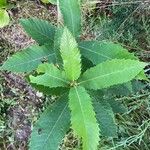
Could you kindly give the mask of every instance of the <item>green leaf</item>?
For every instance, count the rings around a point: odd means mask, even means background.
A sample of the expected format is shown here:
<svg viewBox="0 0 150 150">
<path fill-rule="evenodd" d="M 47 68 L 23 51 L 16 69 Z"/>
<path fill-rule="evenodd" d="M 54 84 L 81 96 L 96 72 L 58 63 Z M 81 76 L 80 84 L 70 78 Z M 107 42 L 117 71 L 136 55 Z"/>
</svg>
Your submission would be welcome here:
<svg viewBox="0 0 150 150">
<path fill-rule="evenodd" d="M 28 74 L 26 77 L 27 78 L 25 78 L 28 83 L 30 83 L 31 86 L 38 91 L 44 94 L 44 95 L 48 95 L 52 96 L 50 95 L 59 96 L 67 92 L 69 92 L 69 88 L 67 87 L 59 87 L 51 88 L 46 86 L 40 85 L 36 85 L 38 84 L 32 83 L 30 82 L 30 78 Z"/>
<path fill-rule="evenodd" d="M 100 41 L 83 41 L 79 43 L 79 47 L 81 51 L 81 54 L 88 59 L 94 64 L 96 65 L 105 61 L 115 59 L 129 59 L 138 60 L 138 59 L 133 53 L 129 53 L 127 49 L 123 48 L 120 44 L 116 44 L 112 42 Z M 143 70 L 140 74 L 138 74 L 136 78 L 142 80 L 148 80 Z"/>
<path fill-rule="evenodd" d="M 55 27 L 52 25 L 47 21 L 40 19 L 32 18 L 28 18 L 30 19 L 21 19 L 20 22 L 23 27 L 28 34 L 30 36 L 37 42 L 41 45 L 45 44 L 46 43 L 53 43 L 54 39 L 55 31 Z"/>
<path fill-rule="evenodd" d="M 49 0 L 41 0 L 42 2 L 48 4 L 46 3 L 50 3 Z"/>
<path fill-rule="evenodd" d="M 132 86 L 133 92 L 135 95 L 136 93 L 141 91 L 145 89 L 144 88 L 148 87 L 146 86 L 148 85 L 140 81 L 136 81 L 136 80 L 132 82 Z"/>
<path fill-rule="evenodd" d="M 124 83 L 124 84 L 112 86 L 111 87 L 106 89 L 105 92 L 106 95 L 111 96 L 130 96 L 128 95 L 132 94 L 133 91 L 130 91 L 132 90 L 128 88 L 127 83 Z"/>
<path fill-rule="evenodd" d="M 62 36 L 60 48 L 61 55 L 63 60 L 63 64 L 66 75 L 68 79 L 69 80 L 73 81 L 79 78 L 79 77 L 81 73 L 81 57 L 80 53 L 78 49 L 78 46 L 75 40 L 67 28 L 65 28 Z"/>
<path fill-rule="evenodd" d="M 70 124 L 70 112 L 68 108 L 68 102 L 65 94 L 64 96 L 60 97 L 53 105 L 48 107 L 43 113 L 40 118 L 35 125 L 32 132 L 31 136 L 30 145 L 29 143 L 30 150 L 58 150 L 59 148 L 59 144 L 60 144 L 62 139 L 65 135 L 65 133 L 69 130 Z"/>
<path fill-rule="evenodd" d="M 131 82 L 132 86 L 130 90 L 127 86 L 127 83 L 126 83 L 119 85 L 111 86 L 110 88 L 104 89 L 105 93 L 105 95 L 110 96 L 108 97 L 113 96 L 131 96 L 129 95 L 134 94 L 144 89 L 146 85 L 143 83 L 139 81 L 135 80 L 134 80 Z"/>
<path fill-rule="evenodd" d="M 140 80 L 144 80 L 149 81 L 149 80 L 144 71 L 143 69 L 136 77 L 136 79 Z"/>
<path fill-rule="evenodd" d="M 115 59 L 115 58 L 120 59 L 139 59 L 133 55 L 134 54 L 128 52 L 128 50 L 124 49 L 121 45 L 112 43 L 113 42 L 97 41 L 84 41 L 79 43 L 79 47 L 81 51 L 81 54 L 85 57 L 89 59 L 91 61 L 96 65 L 105 61 Z"/>
<path fill-rule="evenodd" d="M 83 146 L 83 150 L 96 150 L 98 145 L 99 140 L 99 129 L 95 116 L 95 112 L 94 112 L 90 96 L 88 94 L 84 88 L 82 87 L 75 87 L 71 89 L 69 95 L 69 106 L 71 110 L 71 118 L 72 128 L 79 137 L 82 138 Z"/>
<path fill-rule="evenodd" d="M 7 4 L 6 0 L 0 0 L 0 8 L 4 8 L 8 5 Z"/>
<path fill-rule="evenodd" d="M 81 69 L 82 73 L 86 71 L 88 69 L 95 66 L 96 65 L 92 65 L 94 64 L 86 58 L 81 56 L 81 59 L 82 63 L 81 61 L 82 67 L 82 71 Z"/>
<path fill-rule="evenodd" d="M 65 87 L 56 87 L 58 88 L 54 87 L 56 88 L 51 88 L 44 86 L 31 83 L 30 83 L 32 87 L 36 89 L 37 91 L 41 92 L 45 95 L 49 95 L 52 96 L 50 95 L 59 96 L 63 94 L 65 93 L 63 92 L 69 91 L 69 89 Z"/>
<path fill-rule="evenodd" d="M 57 0 L 46 0 L 53 4 L 57 4 Z"/>
<path fill-rule="evenodd" d="M 42 2 L 48 4 L 46 3 L 57 4 L 57 0 L 41 0 Z"/>
<path fill-rule="evenodd" d="M 38 91 L 44 94 L 44 95 L 48 95 L 53 96 L 51 95 L 58 96 L 63 95 L 65 93 L 69 92 L 69 88 L 67 87 L 59 87 L 51 88 L 46 86 L 40 85 L 36 85 L 38 84 L 32 83 L 30 82 L 30 78 L 28 74 L 25 78 L 28 83 L 30 83 L 31 86 Z"/>
<path fill-rule="evenodd" d="M 115 121 L 115 119 L 113 111 L 111 107 L 107 101 L 103 99 L 96 98 L 96 95 L 93 99 L 93 101 L 94 109 L 96 113 L 96 117 L 100 126 L 101 133 L 103 136 L 110 137 L 117 137 L 117 127 Z"/>
<path fill-rule="evenodd" d="M 93 103 L 94 109 L 96 113 L 96 117 L 100 126 L 100 130 L 102 135 L 108 137 L 116 137 L 117 135 L 117 129 L 115 121 L 115 117 L 113 111 L 114 111 L 112 106 L 111 108 L 110 102 L 106 99 L 104 99 L 105 97 L 104 98 L 104 93 L 101 91 L 100 90 L 96 91 L 91 90 L 89 91 L 88 92 L 92 98 L 93 99 Z M 117 106 L 118 107 L 120 107 L 121 104 Z"/>
<path fill-rule="evenodd" d="M 120 94 L 117 90 L 119 90 L 119 88 L 117 89 L 116 90 L 115 92 L 115 88 L 113 92 L 115 93 L 109 93 L 112 92 L 108 89 L 107 88 L 108 92 L 107 90 L 108 93 L 105 92 L 105 90 L 95 90 L 97 91 L 93 90 L 89 90 L 88 92 L 90 95 L 94 100 L 95 101 L 99 102 L 100 101 L 107 101 L 111 107 L 114 113 L 125 113 L 127 112 L 127 108 L 123 105 L 121 101 L 118 101 L 114 99 L 117 97 L 113 97 L 112 94 L 115 95 L 117 93 L 119 97 L 120 95 L 118 94 Z M 124 89 L 124 86 L 120 85 L 119 84 L 120 88 L 123 87 Z M 127 93 L 122 93 L 125 94 Z"/>
<path fill-rule="evenodd" d="M 121 102 L 114 99 L 112 98 L 108 98 L 110 99 L 106 99 L 107 101 L 110 105 L 114 113 L 126 113 L 127 111 L 127 109 Z"/>
<path fill-rule="evenodd" d="M 46 58 L 48 61 L 49 62 L 53 62 L 55 59 L 55 55 L 53 51 L 53 50 L 46 46 L 42 46 L 32 45 L 34 46 L 30 46 L 30 47 L 15 54 L 6 61 L 0 69 L 2 70 L 6 70 L 14 72 L 30 72 L 38 67 L 39 63 L 40 65 Z"/>
<path fill-rule="evenodd" d="M 45 63 L 47 64 L 42 64 L 38 67 L 37 72 L 40 73 L 44 73 L 45 71 L 45 74 L 41 75 L 39 75 L 35 77 L 31 75 L 32 76 L 29 76 L 31 84 L 32 83 L 36 83 L 34 84 L 40 85 L 47 86 L 51 88 L 58 87 L 63 87 L 67 85 L 68 83 L 69 82 L 65 79 L 64 72 L 60 71 L 57 67 L 52 64 L 51 64 Z"/>
<path fill-rule="evenodd" d="M 80 35 L 81 29 L 81 17 L 80 4 L 78 0 L 60 0 L 59 3 L 61 5 L 59 5 L 64 21 L 64 25 L 67 26 L 68 29 L 70 30 L 74 37 L 78 37 Z"/>
<path fill-rule="evenodd" d="M 98 89 L 107 88 L 114 85 L 125 83 L 135 78 L 139 73 L 146 65 L 146 63 L 140 62 L 138 60 L 134 60 L 116 59 L 112 59 L 114 60 L 103 62 L 98 65 L 87 70 L 82 76 L 79 82 L 79 84 L 89 89 Z"/>
<path fill-rule="evenodd" d="M 4 28 L 3 27 L 8 25 L 9 23 L 9 16 L 6 10 L 4 9 L 0 9 L 0 28 Z"/>
<path fill-rule="evenodd" d="M 60 27 L 58 28 L 57 28 L 55 32 L 54 43 L 54 48 L 56 56 L 56 62 L 58 65 L 62 65 L 62 60 L 60 52 L 60 46 L 63 33 L 63 29 L 64 28 Z"/>
</svg>

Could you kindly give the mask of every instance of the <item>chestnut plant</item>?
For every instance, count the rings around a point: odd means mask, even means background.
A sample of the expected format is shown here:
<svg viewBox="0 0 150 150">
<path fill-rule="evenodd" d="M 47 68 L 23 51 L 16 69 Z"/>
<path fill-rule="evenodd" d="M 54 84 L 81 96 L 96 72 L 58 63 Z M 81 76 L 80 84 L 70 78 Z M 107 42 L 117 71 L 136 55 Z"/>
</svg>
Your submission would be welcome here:
<svg viewBox="0 0 150 150">
<path fill-rule="evenodd" d="M 59 24 L 57 27 L 44 20 L 33 18 L 25 19 L 21 19 L 21 24 L 25 30 L 37 43 L 15 54 L 11 57 L 1 66 L 1 70 L 5 70 L 18 73 L 27 73 L 31 85 L 39 91 L 44 93 L 46 95 L 56 95 L 57 97 L 55 102 L 46 108 L 34 126 L 29 143 L 29 150 L 54 150 L 59 149 L 59 146 L 63 138 L 67 132 L 71 128 L 76 136 L 82 141 L 82 150 L 97 150 L 101 136 L 112 137 L 117 137 L 117 129 L 114 114 L 125 111 L 125 107 L 120 103 L 112 99 L 104 99 L 105 95 L 113 90 L 116 91 L 112 94 L 117 94 L 122 87 L 125 94 L 130 88 L 132 91 L 133 83 L 137 80 L 147 80 L 144 70 L 146 63 L 139 61 L 137 57 L 121 46 L 121 45 L 106 41 L 98 41 L 94 40 L 88 41 L 84 41 L 80 39 L 81 31 L 81 17 L 80 2 L 77 0 L 61 0 L 59 3 L 59 9 L 63 19 L 63 24 Z"/>
</svg>

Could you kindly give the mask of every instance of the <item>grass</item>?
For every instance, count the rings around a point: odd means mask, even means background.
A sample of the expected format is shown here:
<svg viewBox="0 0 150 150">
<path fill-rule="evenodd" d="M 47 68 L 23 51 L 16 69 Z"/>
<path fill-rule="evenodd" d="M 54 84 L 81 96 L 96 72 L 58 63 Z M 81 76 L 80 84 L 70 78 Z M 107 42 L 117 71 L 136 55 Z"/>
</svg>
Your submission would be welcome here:
<svg viewBox="0 0 150 150">
<path fill-rule="evenodd" d="M 124 0 L 124 1 L 119 0 L 107 2 L 95 0 L 96 1 L 91 1 L 83 5 L 83 30 L 84 32 L 81 38 L 88 40 L 92 39 L 101 40 L 109 40 L 120 43 L 130 51 L 135 53 L 142 60 L 149 63 L 150 57 L 150 11 L 149 2 L 147 1 Z M 33 123 L 38 119 L 38 112 L 43 110 L 49 102 L 49 98 L 42 96 L 33 89 L 23 80 L 22 76 L 15 75 L 10 73 L 1 73 L 0 84 L 0 115 L 1 113 L 0 122 L 0 149 L 4 150 L 9 149 L 15 150 L 17 149 L 28 150 L 27 146 L 31 128 Z M 123 102 L 127 106 L 128 110 L 125 114 L 116 114 L 116 119 L 118 126 L 118 138 L 108 138 L 102 137 L 102 140 L 100 144 L 102 150 L 149 150 L 150 148 L 150 88 L 148 83 L 144 83 L 146 88 L 128 96 L 114 97 L 119 101 Z M 17 6 L 9 12 L 11 16 L 12 22 L 9 26 L 0 31 L 2 36 L 0 39 L 0 57 L 1 63 L 9 57 L 9 55 L 29 45 L 34 42 L 24 34 L 21 27 L 18 24 L 18 18 L 35 16 L 55 22 L 56 22 L 56 11 L 55 7 L 49 5 L 45 7 L 45 6 L 37 4 L 36 1 L 23 1 L 17 2 Z M 61 147 L 62 150 L 66 150 L 79 149 L 81 144 L 74 135 L 70 131 L 63 140 Z M 149 68 L 147 68 L 147 74 L 149 74 Z M 41 104 L 45 102 L 44 106 Z M 19 39 L 15 38 L 19 36 Z"/>
<path fill-rule="evenodd" d="M 120 0 L 118 0 L 118 4 L 117 1 L 111 4 L 109 3 L 104 4 L 98 3 L 96 4 L 96 8 L 91 9 L 90 12 L 85 14 L 86 16 L 85 24 L 88 24 L 88 28 L 86 25 L 86 30 L 88 34 L 91 33 L 94 37 L 95 39 L 102 40 L 108 39 L 112 41 L 119 42 L 120 42 L 124 45 L 130 49 L 141 50 L 148 50 L 150 47 L 150 42 L 149 44 L 150 38 L 150 31 L 149 18 L 150 12 L 149 14 L 150 7 L 149 9 L 148 1 L 135 3 L 137 2 L 133 1 L 133 3 L 132 3 L 128 1 L 124 2 L 120 2 Z M 114 4 L 116 3 L 117 5 Z"/>
</svg>

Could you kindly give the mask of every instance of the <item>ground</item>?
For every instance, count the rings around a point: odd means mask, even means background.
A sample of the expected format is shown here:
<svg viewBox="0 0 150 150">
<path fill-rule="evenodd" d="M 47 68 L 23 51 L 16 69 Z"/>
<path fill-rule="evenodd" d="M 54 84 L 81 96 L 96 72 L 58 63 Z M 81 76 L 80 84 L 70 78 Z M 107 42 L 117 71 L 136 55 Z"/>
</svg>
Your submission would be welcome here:
<svg viewBox="0 0 150 150">
<path fill-rule="evenodd" d="M 84 11 L 83 30 L 83 34 L 81 38 L 86 39 L 94 39 L 103 40 L 108 39 L 115 42 L 120 42 L 132 52 L 134 52 L 142 60 L 149 63 L 150 57 L 150 29 L 149 25 L 150 21 L 149 7 L 150 5 L 148 1 L 127 1 L 128 5 L 124 5 L 119 3 L 114 3 L 113 9 L 111 0 L 108 2 L 99 3 L 92 9 L 86 6 L 83 6 Z M 9 72 L 1 72 L 0 75 L 0 138 L 0 150 L 28 150 L 28 141 L 30 137 L 32 126 L 39 116 L 39 114 L 44 108 L 48 98 L 43 96 L 43 95 L 35 90 L 28 84 L 23 75 L 14 74 Z M 121 115 L 116 115 L 119 131 L 121 131 L 120 135 L 120 139 L 108 139 L 104 138 L 100 144 L 105 150 L 111 146 L 116 147 L 117 150 L 150 150 L 150 98 L 149 83 L 145 82 L 145 88 L 137 93 L 122 98 L 118 98 L 119 100 L 124 102 L 127 106 L 129 111 L 125 114 Z M 56 7 L 52 5 L 42 5 L 39 0 L 21 0 L 19 1 L 13 0 L 9 2 L 15 5 L 8 11 L 10 15 L 11 19 L 10 25 L 0 30 L 0 64 L 1 64 L 14 53 L 36 42 L 26 35 L 19 23 L 19 18 L 27 18 L 32 16 L 48 20 L 55 24 L 56 22 L 57 14 Z M 61 150 L 71 150 L 75 147 L 79 147 L 80 143 L 70 132 L 64 139 Z M 120 12 L 125 9 L 127 10 L 123 19 Z M 129 137 L 128 141 L 121 138 Z M 119 144 L 126 147 L 118 148 Z M 109 25 L 107 20 L 113 20 Z M 149 76 L 149 68 L 147 67 L 147 73 Z M 121 21 L 120 24 L 115 23 Z"/>
</svg>

